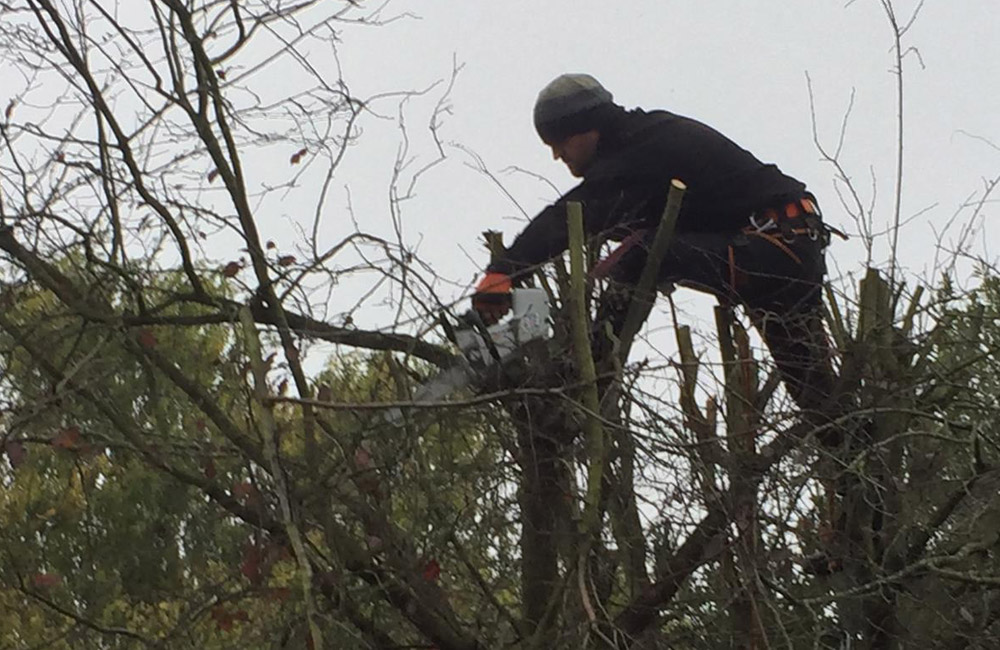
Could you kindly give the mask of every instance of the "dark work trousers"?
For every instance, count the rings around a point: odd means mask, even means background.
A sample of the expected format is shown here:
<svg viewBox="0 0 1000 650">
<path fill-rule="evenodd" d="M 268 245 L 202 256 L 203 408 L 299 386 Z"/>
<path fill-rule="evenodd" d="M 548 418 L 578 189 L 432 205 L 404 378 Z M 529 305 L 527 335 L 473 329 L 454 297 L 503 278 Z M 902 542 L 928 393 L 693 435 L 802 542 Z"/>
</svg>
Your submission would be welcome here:
<svg viewBox="0 0 1000 650">
<path fill-rule="evenodd" d="M 822 314 L 822 283 L 825 270 L 823 242 L 805 235 L 797 235 L 786 241 L 780 234 L 736 232 L 732 233 L 679 233 L 675 235 L 661 265 L 658 278 L 661 283 L 673 283 L 717 295 L 726 304 L 743 306 L 770 351 L 788 392 L 802 410 L 813 412 L 821 408 L 833 392 L 835 380 Z M 629 249 L 610 272 L 611 291 L 598 310 L 598 322 L 609 321 L 615 334 L 622 328 L 632 292 L 646 263 L 648 246 L 653 236 L 651 232 L 645 242 Z"/>
</svg>

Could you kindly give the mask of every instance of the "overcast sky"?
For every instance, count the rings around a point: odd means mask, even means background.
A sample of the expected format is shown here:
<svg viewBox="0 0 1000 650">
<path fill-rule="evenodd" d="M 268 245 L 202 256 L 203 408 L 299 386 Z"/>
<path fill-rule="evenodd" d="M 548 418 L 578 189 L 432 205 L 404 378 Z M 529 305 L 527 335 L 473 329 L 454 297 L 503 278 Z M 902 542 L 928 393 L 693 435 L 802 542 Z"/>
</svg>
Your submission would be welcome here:
<svg viewBox="0 0 1000 650">
<path fill-rule="evenodd" d="M 390 91 L 431 89 L 403 106 L 412 161 L 400 181 L 405 188 L 414 172 L 439 156 L 427 124 L 446 87 L 454 64 L 461 68 L 446 99 L 438 133 L 447 158 L 420 176 L 412 197 L 399 206 L 402 240 L 440 276 L 436 288 L 442 301 L 464 300 L 486 261 L 479 234 L 488 228 L 503 230 L 509 243 L 531 215 L 576 182 L 537 139 L 530 117 L 537 92 L 553 78 L 567 71 L 596 75 L 625 107 L 664 108 L 711 124 L 765 161 L 804 181 L 818 197 L 829 222 L 855 234 L 859 229 L 842 207 L 834 187 L 835 171 L 814 145 L 807 74 L 811 80 L 819 140 L 833 152 L 850 106 L 840 157 L 867 207 L 874 201 L 876 230 L 885 230 L 892 219 L 897 133 L 896 78 L 893 74 L 893 35 L 881 0 L 600 0 L 391 0 L 381 15 L 403 17 L 381 26 L 346 26 L 338 35 L 337 58 L 316 41 L 302 46 L 307 62 L 336 79 L 339 65 L 351 94 L 362 99 Z M 982 196 L 984 183 L 1000 176 L 1000 23 L 997 0 L 928 0 L 903 39 L 905 156 L 900 260 L 907 273 L 926 275 L 933 271 L 939 232 L 958 215 L 943 241 L 949 246 L 972 214 L 967 202 Z M 400 142 L 398 99 L 382 99 L 371 106 L 387 120 L 364 114 L 358 144 L 350 149 L 325 202 L 321 246 L 337 242 L 355 229 L 346 207 L 362 230 L 396 239 L 387 190 Z M 293 200 L 271 202 L 258 213 L 262 236 L 286 251 L 302 239 L 290 223 L 309 223 L 322 179 L 305 177 Z M 843 276 L 863 270 L 865 248 L 856 236 L 830 248 L 831 271 L 836 287 L 851 285 Z M 301 79 L 277 66 L 250 80 L 253 92 L 276 99 L 296 92 Z M 998 195 L 985 208 L 970 254 L 994 259 L 990 236 Z M 353 289 L 348 281 L 333 292 L 328 316 L 334 321 L 373 280 L 364 276 Z M 261 183 L 273 179 L 276 152 L 247 155 L 249 174 Z M 359 327 L 393 327 L 385 312 L 373 308 L 353 315 Z M 241 243 L 232 238 L 206 252 L 223 263 L 239 255 Z M 918 2 L 899 0 L 894 3 L 900 22 L 909 21 Z M 875 262 L 886 261 L 889 237 L 876 240 Z M 144 4 L 119 5 L 143 20 Z M 469 166 L 477 155 L 494 178 Z M 38 92 L 61 93 L 57 83 Z M 682 305 L 693 294 L 680 291 Z M 15 97 L 17 84 L 4 84 Z"/>
<path fill-rule="evenodd" d="M 711 124 L 760 157 L 804 181 L 817 194 L 830 222 L 855 233 L 858 229 L 842 209 L 834 189 L 835 170 L 823 161 L 813 141 L 807 76 L 811 77 L 820 141 L 833 151 L 853 92 L 854 98 L 841 157 L 867 205 L 875 192 L 875 219 L 889 224 L 893 205 L 897 113 L 891 30 L 880 0 L 697 0 L 638 0 L 614 3 L 592 0 L 473 2 L 466 0 L 412 0 L 389 5 L 419 17 L 372 30 L 347 30 L 339 53 L 352 92 L 362 96 L 393 89 L 420 88 L 448 75 L 454 59 L 462 68 L 450 97 L 440 136 L 475 151 L 493 172 L 516 166 L 545 176 L 563 191 L 575 182 L 539 141 L 532 127 L 531 110 L 538 90 L 560 72 L 587 72 L 596 76 L 626 107 L 665 108 Z M 969 198 L 982 193 L 984 180 L 1000 176 L 1000 21 L 995 0 L 928 0 L 905 37 L 904 94 L 905 160 L 902 217 L 909 222 L 901 236 L 903 266 L 914 273 L 928 272 L 935 252 L 934 225 L 943 226 Z M 525 223 L 518 209 L 489 179 L 467 168 L 468 156 L 449 146 L 449 159 L 422 177 L 415 198 L 403 206 L 406 237 L 449 279 L 468 284 L 484 260 L 475 241 L 484 228 L 504 229 L 508 243 Z M 372 122 L 352 160 L 364 162 L 364 170 L 349 166 L 343 182 L 383 182 L 377 157 L 394 155 L 395 133 Z M 526 212 L 533 215 L 554 195 L 551 189 L 525 175 L 499 176 Z M 407 106 L 413 150 L 424 163 L 434 157 L 429 138 L 419 127 L 433 103 L 430 98 Z M 385 229 L 387 214 L 378 191 L 363 199 L 352 189 L 363 227 Z M 857 269 L 865 254 L 857 238 L 830 251 L 841 272 Z M 908 21 L 917 2 L 896 1 L 898 20 Z M 889 239 L 881 239 L 876 258 L 884 261 Z M 981 234 L 976 253 L 982 253 L 986 240 Z"/>
</svg>

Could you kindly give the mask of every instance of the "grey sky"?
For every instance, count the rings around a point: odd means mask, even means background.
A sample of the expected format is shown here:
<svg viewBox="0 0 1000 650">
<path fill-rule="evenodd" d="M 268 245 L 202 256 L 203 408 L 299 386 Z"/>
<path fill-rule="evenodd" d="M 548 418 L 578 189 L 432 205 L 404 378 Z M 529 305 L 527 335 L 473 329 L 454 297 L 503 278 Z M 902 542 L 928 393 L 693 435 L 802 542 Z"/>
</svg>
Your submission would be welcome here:
<svg viewBox="0 0 1000 650">
<path fill-rule="evenodd" d="M 834 190 L 834 168 L 822 162 L 813 141 L 806 73 L 812 78 L 819 138 L 831 150 L 836 147 L 845 112 L 855 95 L 840 159 L 867 206 L 875 196 L 876 231 L 890 224 L 895 171 L 896 97 L 891 31 L 880 0 L 632 0 L 614 3 L 584 0 L 482 2 L 471 0 L 393 0 L 384 15 L 413 14 L 380 27 L 348 26 L 339 33 L 338 60 L 351 93 L 358 98 L 401 89 L 421 89 L 449 76 L 454 61 L 461 65 L 439 133 L 448 158 L 421 176 L 414 196 L 401 205 L 402 238 L 442 277 L 436 288 L 442 301 L 465 297 L 486 259 L 478 235 L 487 228 L 502 228 L 510 242 L 528 218 L 557 195 L 552 187 L 527 174 L 500 173 L 513 165 L 546 177 L 562 191 L 575 182 L 536 137 L 530 118 L 536 92 L 555 76 L 566 71 L 588 72 L 599 78 L 623 105 L 668 109 L 708 122 L 768 162 L 805 181 L 818 196 L 830 222 L 856 233 Z M 905 154 L 901 261 L 910 272 L 927 274 L 935 260 L 937 231 L 958 212 L 958 224 L 972 212 L 960 206 L 983 192 L 983 180 L 1000 176 L 1000 44 L 995 0 L 928 0 L 905 38 Z M 363 116 L 359 144 L 351 148 L 324 204 L 321 244 L 330 245 L 354 230 L 347 199 L 360 229 L 395 239 L 387 190 L 400 139 L 397 99 L 385 99 L 373 107 L 389 119 Z M 262 236 L 287 251 L 301 239 L 290 224 L 309 224 L 322 180 L 319 171 L 310 171 L 289 199 L 273 198 L 258 211 Z M 413 162 L 403 173 L 402 183 L 438 155 L 426 123 L 445 86 L 440 85 L 404 105 Z M 288 172 L 287 161 L 297 144 L 283 142 L 246 156 L 250 177 L 261 183 Z M 297 89 L 303 71 L 287 61 L 251 79 L 254 92 L 272 101 Z M 832 247 L 833 277 L 861 269 L 865 251 L 859 237 Z M 347 309 L 372 281 L 369 275 L 332 292 L 329 317 Z M 315 41 L 302 49 L 308 63 L 336 78 L 337 59 Z M 238 255 L 241 244 L 234 238 L 213 241 L 208 254 L 224 262 Z M 384 311 L 370 309 L 354 315 L 360 327 L 391 327 Z M 508 191 L 467 165 L 472 159 L 463 147 L 477 153 Z M 918 2 L 896 0 L 897 16 L 907 21 Z M 970 252 L 982 255 L 989 244 L 989 225 Z M 885 261 L 889 239 L 876 240 L 875 260 Z M 143 4 L 121 5 L 142 19 Z M 202 180 L 208 169 L 181 170 Z M 211 186 L 204 198 L 221 197 L 219 186 Z M 996 202 L 986 205 L 984 220 L 988 225 Z M 244 53 L 243 65 L 264 50 Z M 59 93 L 63 86 L 57 82 L 45 92 Z"/>
<path fill-rule="evenodd" d="M 446 117 L 441 136 L 474 149 L 493 171 L 516 165 L 544 175 L 564 190 L 574 181 L 537 140 L 529 118 L 536 93 L 552 77 L 566 71 L 587 71 L 598 77 L 624 105 L 669 109 L 710 123 L 761 157 L 806 182 L 817 193 L 830 221 L 854 231 L 833 190 L 833 167 L 822 163 L 812 140 L 806 73 L 812 78 L 820 140 L 833 150 L 853 89 L 855 96 L 841 159 L 867 202 L 872 199 L 872 172 L 877 184 L 876 218 L 887 224 L 891 214 L 896 136 L 895 78 L 890 74 L 892 34 L 879 0 L 861 0 L 848 4 L 824 0 L 691 1 L 645 0 L 615 3 L 582 0 L 480 2 L 439 0 L 418 0 L 390 5 L 421 16 L 378 29 L 346 33 L 341 53 L 347 78 L 360 96 L 399 87 L 420 87 L 448 73 L 453 57 L 464 66 L 451 96 L 452 114 Z M 971 194 L 982 190 L 982 179 L 1000 175 L 1000 151 L 961 132 L 1000 142 L 1000 45 L 993 0 L 930 0 L 904 38 L 904 48 L 917 47 L 923 62 L 911 51 L 905 59 L 905 145 L 903 219 L 925 210 L 901 234 L 903 265 L 916 272 L 926 271 L 935 249 L 930 222 L 944 223 Z M 511 239 L 521 227 L 517 210 L 486 179 L 463 167 L 464 155 L 449 148 L 450 160 L 424 176 L 415 199 L 403 207 L 407 235 L 422 240 L 420 252 L 451 278 L 468 282 L 476 270 L 457 247 L 473 249 L 480 230 L 500 226 Z M 504 175 L 505 182 L 529 214 L 537 211 L 552 194 L 541 183 Z M 857 239 L 831 251 L 842 269 L 856 268 L 864 253 Z M 367 206 L 362 225 L 378 228 L 378 203 Z M 900 20 L 908 19 L 917 3 L 903 0 L 895 4 Z M 415 135 L 421 113 L 415 102 L 410 126 Z M 884 257 L 889 242 L 885 239 L 875 256 Z M 374 169 L 360 150 L 352 156 Z M 376 136 L 360 145 L 377 149 Z M 429 142 L 415 136 L 415 151 Z"/>
</svg>

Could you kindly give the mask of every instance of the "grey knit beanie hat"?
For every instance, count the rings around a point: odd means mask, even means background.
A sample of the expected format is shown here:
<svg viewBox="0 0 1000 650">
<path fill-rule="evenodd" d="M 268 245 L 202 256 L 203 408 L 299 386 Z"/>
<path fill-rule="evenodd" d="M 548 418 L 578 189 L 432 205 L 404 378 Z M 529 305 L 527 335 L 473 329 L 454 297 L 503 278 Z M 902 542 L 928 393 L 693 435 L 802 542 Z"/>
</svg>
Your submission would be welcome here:
<svg viewBox="0 0 1000 650">
<path fill-rule="evenodd" d="M 593 77 L 587 74 L 563 74 L 549 83 L 540 91 L 534 107 L 534 121 L 536 129 L 543 140 L 548 143 L 558 142 L 572 135 L 599 127 L 602 119 L 611 108 L 616 108 L 612 94 Z"/>
</svg>

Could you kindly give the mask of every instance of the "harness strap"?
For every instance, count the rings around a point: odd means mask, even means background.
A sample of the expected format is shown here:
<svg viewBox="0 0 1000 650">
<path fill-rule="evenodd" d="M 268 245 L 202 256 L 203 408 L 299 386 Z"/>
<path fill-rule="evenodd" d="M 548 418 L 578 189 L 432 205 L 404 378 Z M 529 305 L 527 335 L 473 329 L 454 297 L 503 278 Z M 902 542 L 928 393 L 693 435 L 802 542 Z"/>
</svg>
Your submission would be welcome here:
<svg viewBox="0 0 1000 650">
<path fill-rule="evenodd" d="M 792 259 L 794 261 L 801 266 L 803 264 L 801 258 L 792 251 L 786 244 L 786 243 L 775 237 L 766 233 L 749 230 L 747 234 L 761 237 L 776 246 Z M 801 232 L 805 232 L 804 228 Z"/>
<path fill-rule="evenodd" d="M 805 234 L 813 240 L 821 240 L 824 247 L 829 244 L 830 232 L 834 233 L 846 240 L 847 236 L 843 232 L 824 223 L 818 206 L 810 194 L 801 198 L 777 207 L 765 208 L 753 214 L 749 219 L 750 225 L 743 231 L 759 233 L 776 228 L 780 230 L 784 241 L 790 243 L 796 235 Z M 795 223 L 804 223 L 806 228 L 796 227 Z"/>
<path fill-rule="evenodd" d="M 802 259 L 787 246 L 798 236 L 805 235 L 814 240 L 821 238 L 824 248 L 829 242 L 829 233 L 833 233 L 845 240 L 849 239 L 846 234 L 822 221 L 820 211 L 814 199 L 809 195 L 775 208 L 762 209 L 750 215 L 749 224 L 742 229 L 743 233 L 761 237 L 776 246 L 798 264 L 802 266 Z M 648 233 L 648 229 L 637 229 L 620 242 L 618 246 L 592 268 L 590 276 L 595 279 L 602 279 L 607 277 L 628 251 L 641 242 Z M 728 248 L 728 257 L 730 284 L 735 287 L 737 274 L 734 257 L 734 250 L 731 244 Z M 768 233 L 772 230 L 778 230 L 781 234 L 780 238 Z"/>
<path fill-rule="evenodd" d="M 607 277 L 615 266 L 628 251 L 641 242 L 643 238 L 647 233 L 649 229 L 638 229 L 621 241 L 619 245 L 606 257 L 596 264 L 591 270 L 590 276 L 595 279 L 601 279 Z"/>
<path fill-rule="evenodd" d="M 820 213 L 816 204 L 810 197 L 805 197 L 776 208 L 766 208 L 760 211 L 765 221 L 769 220 L 779 224 L 785 220 L 806 215 L 811 215 L 815 217 L 819 217 Z"/>
</svg>

